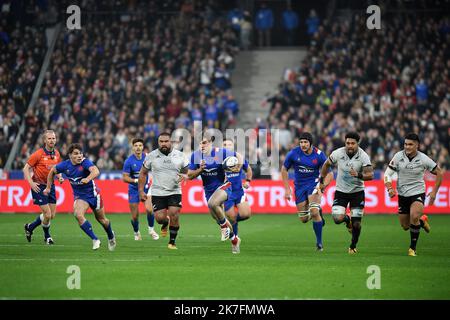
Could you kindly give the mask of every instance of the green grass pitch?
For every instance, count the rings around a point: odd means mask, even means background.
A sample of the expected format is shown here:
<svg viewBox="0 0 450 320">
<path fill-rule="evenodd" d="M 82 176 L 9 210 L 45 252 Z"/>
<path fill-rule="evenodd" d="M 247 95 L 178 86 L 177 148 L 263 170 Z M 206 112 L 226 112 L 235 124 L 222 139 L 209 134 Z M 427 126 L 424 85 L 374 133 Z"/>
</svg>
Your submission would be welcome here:
<svg viewBox="0 0 450 320">
<path fill-rule="evenodd" d="M 241 254 L 233 256 L 229 242 L 221 242 L 219 229 L 209 215 L 182 215 L 180 233 L 177 240 L 179 251 L 167 250 L 167 237 L 154 242 L 146 232 L 147 226 L 145 216 L 139 217 L 143 241 L 134 241 L 129 214 L 108 215 L 117 236 L 117 249 L 113 252 L 108 252 L 105 232 L 90 213 L 88 217 L 103 246 L 95 253 L 91 248 L 93 243 L 80 229 L 72 215 L 59 213 L 53 221 L 51 231 L 56 244 L 52 246 L 44 246 L 42 228 L 35 229 L 32 243 L 27 243 L 23 231 L 23 224 L 35 218 L 33 214 L 1 214 L 0 219 L 0 298 L 5 299 L 374 299 L 450 299 L 450 216 L 430 216 L 431 234 L 421 231 L 416 257 L 408 257 L 409 233 L 402 230 L 396 215 L 364 216 L 358 255 L 348 255 L 347 250 L 351 237 L 344 226 L 332 223 L 330 215 L 326 215 L 327 223 L 323 231 L 325 252 L 315 252 L 315 239 L 311 222 L 302 225 L 295 215 L 255 215 L 250 220 L 240 223 Z M 79 266 L 81 273 L 81 289 L 69 290 L 66 283 L 69 276 L 66 269 L 71 265 Z M 366 272 L 370 265 L 379 266 L 381 274 L 381 289 L 368 290 L 367 279 L 372 275 Z"/>
</svg>

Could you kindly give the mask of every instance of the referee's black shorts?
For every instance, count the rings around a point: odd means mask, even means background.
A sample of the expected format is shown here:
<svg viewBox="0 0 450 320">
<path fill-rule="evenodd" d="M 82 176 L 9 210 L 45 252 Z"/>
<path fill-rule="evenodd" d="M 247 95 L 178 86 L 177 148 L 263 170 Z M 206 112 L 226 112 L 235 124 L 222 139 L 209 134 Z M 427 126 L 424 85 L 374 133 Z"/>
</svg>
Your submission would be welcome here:
<svg viewBox="0 0 450 320">
<path fill-rule="evenodd" d="M 158 211 L 160 210 L 167 209 L 170 207 L 182 207 L 182 195 L 180 194 L 171 194 L 173 195 L 165 196 L 151 196 L 153 208 L 154 211 Z"/>
<path fill-rule="evenodd" d="M 424 204 L 426 195 L 424 194 L 426 193 L 423 193 L 412 196 L 406 197 L 398 195 L 398 205 L 399 205 L 398 209 L 398 213 L 401 214 L 410 214 L 410 209 L 413 202 L 419 202 L 423 204 Z"/>
</svg>

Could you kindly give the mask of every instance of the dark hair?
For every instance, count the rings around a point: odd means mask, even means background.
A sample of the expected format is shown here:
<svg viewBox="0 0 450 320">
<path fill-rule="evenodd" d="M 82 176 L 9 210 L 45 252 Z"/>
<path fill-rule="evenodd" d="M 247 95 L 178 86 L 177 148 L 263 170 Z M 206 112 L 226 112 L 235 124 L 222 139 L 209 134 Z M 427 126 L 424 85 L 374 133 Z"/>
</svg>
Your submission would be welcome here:
<svg viewBox="0 0 450 320">
<path fill-rule="evenodd" d="M 78 143 L 74 143 L 70 145 L 68 149 L 68 154 L 72 154 L 74 150 L 80 150 L 81 153 L 83 150 L 82 145 Z"/>
<path fill-rule="evenodd" d="M 348 132 L 345 136 L 345 140 L 348 139 L 354 139 L 358 142 L 360 141 L 360 137 L 358 133 L 356 132 Z"/>
<path fill-rule="evenodd" d="M 134 145 L 135 143 L 142 142 L 140 143 L 144 144 L 144 140 L 141 138 L 134 138 L 132 141 L 132 145 Z"/>
<path fill-rule="evenodd" d="M 419 144 L 420 142 L 419 136 L 415 133 L 408 133 L 405 137 L 405 139 L 417 141 Z"/>
<path fill-rule="evenodd" d="M 311 145 L 312 145 L 313 137 L 311 133 L 307 132 L 302 132 L 299 137 L 299 140 L 308 140 L 310 144 Z"/>
<path fill-rule="evenodd" d="M 171 134 L 167 132 L 163 132 L 159 134 L 157 139 L 160 140 L 158 139 L 162 136 L 168 136 L 170 139 L 171 135 Z"/>
</svg>

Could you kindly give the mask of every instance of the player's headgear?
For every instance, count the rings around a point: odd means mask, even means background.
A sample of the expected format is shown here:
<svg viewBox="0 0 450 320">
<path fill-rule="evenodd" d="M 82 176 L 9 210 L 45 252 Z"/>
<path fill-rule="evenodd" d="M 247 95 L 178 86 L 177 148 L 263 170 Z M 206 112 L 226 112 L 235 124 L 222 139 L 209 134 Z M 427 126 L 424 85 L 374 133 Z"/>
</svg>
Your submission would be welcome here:
<svg viewBox="0 0 450 320">
<path fill-rule="evenodd" d="M 302 132 L 299 137 L 299 140 L 307 140 L 311 143 L 309 144 L 312 145 L 313 138 L 311 134 L 308 132 Z"/>
<path fill-rule="evenodd" d="M 360 137 L 358 133 L 356 132 L 348 132 L 345 136 L 345 140 L 349 138 L 350 139 L 354 139 L 358 142 L 360 141 Z"/>
<path fill-rule="evenodd" d="M 408 133 L 405 137 L 405 141 L 406 139 L 410 140 L 417 141 L 419 144 L 420 142 L 419 136 L 415 133 Z"/>
</svg>

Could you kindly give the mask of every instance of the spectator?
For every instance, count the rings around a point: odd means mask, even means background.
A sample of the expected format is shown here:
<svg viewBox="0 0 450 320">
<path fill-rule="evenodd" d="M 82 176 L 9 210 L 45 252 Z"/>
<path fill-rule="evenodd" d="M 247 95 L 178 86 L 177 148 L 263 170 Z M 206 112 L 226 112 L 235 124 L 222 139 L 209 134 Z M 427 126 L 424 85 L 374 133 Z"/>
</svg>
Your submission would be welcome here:
<svg viewBox="0 0 450 320">
<path fill-rule="evenodd" d="M 246 11 L 242 20 L 241 21 L 241 27 L 240 38 L 241 48 L 244 50 L 249 50 L 251 46 L 252 30 L 252 24 L 250 14 Z"/>
<path fill-rule="evenodd" d="M 312 9 L 309 14 L 309 16 L 307 20 L 306 19 L 307 29 L 307 34 L 311 37 L 318 31 L 319 23 L 320 25 L 320 20 L 316 13 L 317 12 L 313 9 Z"/>
<path fill-rule="evenodd" d="M 258 35 L 258 43 L 259 47 L 263 47 L 265 42 L 265 46 L 271 46 L 271 30 L 273 27 L 274 22 L 272 10 L 264 3 L 262 3 L 260 9 L 257 11 L 255 19 L 255 27 L 257 31 Z"/>
<path fill-rule="evenodd" d="M 282 16 L 283 27 L 286 37 L 286 43 L 289 47 L 290 46 L 294 45 L 297 37 L 297 32 L 299 25 L 299 19 L 298 14 L 294 11 L 292 10 L 291 5 L 289 2 L 286 9 L 283 13 Z"/>
</svg>

